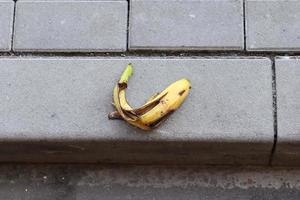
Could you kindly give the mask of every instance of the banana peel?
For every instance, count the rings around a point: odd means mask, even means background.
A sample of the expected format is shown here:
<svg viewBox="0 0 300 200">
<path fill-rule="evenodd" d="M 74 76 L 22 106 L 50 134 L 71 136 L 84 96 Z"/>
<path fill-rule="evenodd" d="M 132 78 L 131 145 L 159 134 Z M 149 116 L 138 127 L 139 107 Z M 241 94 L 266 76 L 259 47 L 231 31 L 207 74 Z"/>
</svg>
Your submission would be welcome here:
<svg viewBox="0 0 300 200">
<path fill-rule="evenodd" d="M 177 81 L 173 83 L 164 90 L 163 91 L 152 96 L 144 105 L 139 108 L 132 108 L 128 103 L 126 99 L 126 90 L 128 83 L 129 79 L 133 73 L 133 68 L 131 64 L 128 64 L 121 76 L 113 91 L 113 104 L 116 110 L 108 115 L 108 119 L 122 119 L 134 126 L 144 130 L 151 130 L 159 125 L 171 115 L 175 111 L 179 108 L 184 101 L 188 95 L 191 88 L 191 84 L 188 80 L 184 78 Z"/>
</svg>

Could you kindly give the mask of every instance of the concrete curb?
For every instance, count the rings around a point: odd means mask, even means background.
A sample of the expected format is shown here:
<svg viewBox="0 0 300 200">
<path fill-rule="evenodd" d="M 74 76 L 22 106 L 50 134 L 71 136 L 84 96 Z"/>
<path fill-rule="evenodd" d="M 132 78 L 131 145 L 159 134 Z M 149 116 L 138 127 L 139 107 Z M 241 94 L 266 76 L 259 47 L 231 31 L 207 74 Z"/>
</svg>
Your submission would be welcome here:
<svg viewBox="0 0 300 200">
<path fill-rule="evenodd" d="M 275 60 L 276 71 L 277 93 L 277 105 L 278 109 L 277 113 L 278 119 L 278 136 L 275 155 L 274 160 L 274 165 L 296 166 L 300 166 L 299 142 L 300 144 L 300 100 L 299 102 L 300 94 L 300 83 L 299 79 L 300 73 L 300 57 L 277 57 Z"/>
<path fill-rule="evenodd" d="M 43 162 L 98 162 L 121 163 L 157 163 L 196 164 L 234 164 L 267 165 L 270 158 L 273 139 L 272 74 L 271 61 L 266 58 L 238 58 L 234 59 L 218 58 L 174 58 L 170 59 L 152 58 L 73 58 L 0 58 L 0 90 L 3 91 L 0 97 L 0 149 L 0 161 Z M 151 133 L 144 133 L 132 127 L 121 121 L 111 121 L 107 119 L 107 114 L 113 110 L 111 104 L 112 89 L 122 70 L 130 61 L 135 67 L 135 73 L 129 84 L 128 99 L 133 106 L 141 105 L 148 97 L 162 89 L 172 82 L 185 76 L 191 80 L 193 89 L 185 104 L 160 127 Z"/>
</svg>

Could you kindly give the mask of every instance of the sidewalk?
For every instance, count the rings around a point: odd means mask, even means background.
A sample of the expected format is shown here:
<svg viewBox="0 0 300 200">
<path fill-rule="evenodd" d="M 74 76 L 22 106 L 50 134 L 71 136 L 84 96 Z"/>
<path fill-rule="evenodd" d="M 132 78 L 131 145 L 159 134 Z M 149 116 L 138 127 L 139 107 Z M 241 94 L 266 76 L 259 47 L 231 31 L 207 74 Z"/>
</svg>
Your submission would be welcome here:
<svg viewBox="0 0 300 200">
<path fill-rule="evenodd" d="M 120 0 L 19 0 L 15 2 L 11 0 L 0 0 L 0 142 L 0 161 L 9 162 L 67 162 L 168 164 L 251 165 L 299 166 L 300 162 L 300 33 L 300 1 L 286 0 L 281 1 L 257 0 L 134 0 L 130 1 Z M 181 108 L 160 127 L 151 133 L 144 133 L 120 121 L 109 121 L 106 115 L 113 110 L 111 103 L 113 87 L 122 70 L 128 63 L 132 63 L 135 71 L 128 88 L 128 100 L 135 107 L 144 103 L 149 96 L 163 89 L 169 84 L 182 77 L 188 78 L 192 84 L 191 94 Z"/>
</svg>

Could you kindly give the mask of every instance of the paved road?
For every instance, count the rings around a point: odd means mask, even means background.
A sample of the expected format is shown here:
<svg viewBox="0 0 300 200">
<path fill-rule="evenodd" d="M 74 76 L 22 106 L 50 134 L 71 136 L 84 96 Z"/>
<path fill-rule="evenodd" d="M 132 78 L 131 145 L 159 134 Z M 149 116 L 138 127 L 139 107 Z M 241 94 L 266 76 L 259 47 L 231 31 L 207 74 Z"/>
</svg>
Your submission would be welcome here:
<svg viewBox="0 0 300 200">
<path fill-rule="evenodd" d="M 236 168 L 222 167 L 216 168 L 208 167 L 204 168 L 194 167 L 154 166 L 118 166 L 112 165 L 108 166 L 92 165 L 2 165 L 0 168 L 0 199 L 13 200 L 26 199 L 36 200 L 40 199 L 47 200 L 71 200 L 75 199 L 94 200 L 111 199 L 109 200 L 140 199 L 146 200 L 163 199 L 169 200 L 184 199 L 225 200 L 239 199 L 244 200 L 269 200 L 295 200 L 300 198 L 300 169 L 291 168 L 287 169 L 273 168 Z"/>
</svg>

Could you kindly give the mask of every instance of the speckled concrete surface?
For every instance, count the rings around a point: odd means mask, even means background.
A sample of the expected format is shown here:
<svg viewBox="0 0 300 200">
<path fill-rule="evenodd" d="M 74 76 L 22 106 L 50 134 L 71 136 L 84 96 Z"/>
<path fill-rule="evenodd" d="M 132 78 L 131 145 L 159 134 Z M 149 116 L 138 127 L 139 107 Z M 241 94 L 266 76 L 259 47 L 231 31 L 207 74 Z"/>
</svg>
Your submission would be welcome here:
<svg viewBox="0 0 300 200">
<path fill-rule="evenodd" d="M 168 164 L 172 163 L 183 164 L 230 164 L 267 165 L 274 139 L 273 122 L 271 61 L 267 58 L 225 58 L 220 57 L 208 58 L 199 57 L 195 58 L 133 58 L 99 58 L 95 57 L 41 58 L 33 57 L 29 58 L 6 58 L 0 59 L 0 91 L 4 91 L 0 97 L 0 162 L 86 162 L 129 163 Z M 134 67 L 134 75 L 130 81 L 127 96 L 128 100 L 134 108 L 145 103 L 145 99 L 161 90 L 176 80 L 186 77 L 191 81 L 193 89 L 186 101 L 179 110 L 157 129 L 148 134 L 117 120 L 108 120 L 106 115 L 115 109 L 111 105 L 113 87 L 121 72 L 128 63 L 132 63 Z"/>
<path fill-rule="evenodd" d="M 14 200 L 17 199 L 39 199 L 48 200 L 52 199 L 61 200 L 82 199 L 86 200 L 117 199 L 141 199 L 145 200 L 162 199 L 204 199 L 215 200 L 244 199 L 242 200 L 269 199 L 275 200 L 283 199 L 288 200 L 299 199 L 300 193 L 300 169 L 294 168 L 231 168 L 221 167 L 217 168 L 209 167 L 204 168 L 194 167 L 156 166 L 120 166 L 108 165 L 104 166 L 96 165 L 2 165 L 0 168 L 0 199 Z"/>
</svg>

